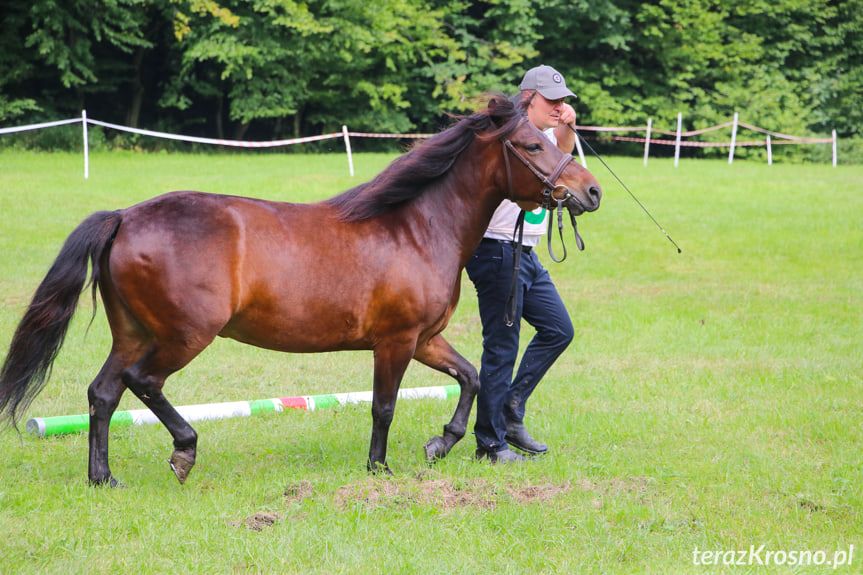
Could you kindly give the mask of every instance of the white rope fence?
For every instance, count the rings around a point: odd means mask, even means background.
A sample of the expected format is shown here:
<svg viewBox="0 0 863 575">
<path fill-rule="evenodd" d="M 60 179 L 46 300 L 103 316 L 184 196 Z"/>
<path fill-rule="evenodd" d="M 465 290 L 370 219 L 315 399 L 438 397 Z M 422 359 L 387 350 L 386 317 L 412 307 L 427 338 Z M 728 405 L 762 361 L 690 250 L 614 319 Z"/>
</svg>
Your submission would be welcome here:
<svg viewBox="0 0 863 575">
<path fill-rule="evenodd" d="M 645 137 L 611 136 L 612 141 L 645 143 L 644 163 L 647 167 L 650 144 L 675 146 L 674 166 L 678 167 L 680 147 L 729 147 L 729 165 L 733 162 L 735 147 L 766 147 L 768 164 L 772 166 L 772 146 L 784 144 L 832 144 L 832 166 L 837 166 L 837 137 L 834 129 L 831 138 L 819 138 L 795 136 L 771 131 L 739 121 L 737 112 L 732 121 L 702 129 L 689 131 L 682 131 L 682 114 L 678 114 L 676 131 L 672 131 L 653 128 L 651 118 L 644 127 L 617 127 L 577 126 L 578 130 L 586 132 L 645 132 Z M 350 137 L 400 139 L 426 139 L 434 134 L 412 133 L 399 134 L 350 132 L 345 125 L 340 132 L 308 137 L 267 141 L 248 141 L 194 137 L 134 128 L 88 118 L 84 109 L 81 118 L 70 119 L 15 127 L 0 128 L 0 135 L 54 127 L 77 123 L 82 123 L 84 158 L 84 178 L 89 179 L 89 141 L 87 127 L 91 125 L 151 137 L 202 144 L 246 148 L 274 148 L 338 138 L 344 138 L 350 175 L 355 175 L 350 142 Z M 686 141 L 682 139 L 728 128 L 732 128 L 730 142 L 710 142 Z M 765 140 L 737 142 L 738 127 L 765 134 Z M 586 166 L 585 159 L 580 140 L 576 138 L 577 152 L 582 164 Z M 672 139 L 650 137 L 655 133 L 675 137 Z"/>
<path fill-rule="evenodd" d="M 648 119 L 647 125 L 640 127 L 609 127 L 577 126 L 577 130 L 599 132 L 645 132 L 645 138 L 620 136 L 611 136 L 612 141 L 645 143 L 644 163 L 647 167 L 650 144 L 675 146 L 675 157 L 674 166 L 678 167 L 680 147 L 706 147 L 729 148 L 729 165 L 733 162 L 735 147 L 766 147 L 768 161 L 768 165 L 772 165 L 772 146 L 794 144 L 832 144 L 832 166 L 837 167 L 837 139 L 836 130 L 832 130 L 832 138 L 819 138 L 795 136 L 771 131 L 739 121 L 738 113 L 735 113 L 732 121 L 702 129 L 689 131 L 682 131 L 682 114 L 679 112 L 677 119 L 677 130 L 673 131 L 652 128 L 652 119 Z M 686 138 L 728 128 L 732 128 L 730 142 L 713 142 L 685 141 Z M 765 140 L 737 142 L 738 127 L 765 134 Z M 674 139 L 662 139 L 650 138 L 653 132 L 674 137 Z"/>
</svg>

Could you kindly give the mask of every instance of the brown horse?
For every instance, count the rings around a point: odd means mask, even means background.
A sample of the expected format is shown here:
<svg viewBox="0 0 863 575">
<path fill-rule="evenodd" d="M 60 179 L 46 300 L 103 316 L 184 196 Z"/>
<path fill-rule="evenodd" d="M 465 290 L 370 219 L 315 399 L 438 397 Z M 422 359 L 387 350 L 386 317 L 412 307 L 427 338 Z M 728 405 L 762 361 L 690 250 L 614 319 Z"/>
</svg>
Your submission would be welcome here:
<svg viewBox="0 0 863 575">
<path fill-rule="evenodd" d="M 458 303 L 461 271 L 479 242 L 496 206 L 505 198 L 536 203 L 563 195 L 576 213 L 598 209 L 601 193 L 594 176 L 555 147 L 528 120 L 515 101 L 493 97 L 485 110 L 467 117 L 401 157 L 371 181 L 318 204 L 296 204 L 194 192 L 171 192 L 123 210 L 96 212 L 71 233 L 16 330 L 0 376 L 0 415 L 17 426 L 19 411 L 26 409 L 45 384 L 92 266 L 91 277 L 94 305 L 98 287 L 113 337 L 111 352 L 89 389 L 89 482 L 117 486 L 108 463 L 109 421 L 127 387 L 158 417 L 173 437 L 174 451 L 169 462 L 181 484 L 195 463 L 197 434 L 162 394 L 166 378 L 188 364 L 219 335 L 271 350 L 300 353 L 373 349 L 374 363 L 371 440 L 367 464 L 371 470 L 385 469 L 388 434 L 402 377 L 411 359 L 454 377 L 460 385 L 460 398 L 451 421 L 424 446 L 429 461 L 444 457 L 464 434 L 479 383 L 476 370 L 440 336 Z"/>
</svg>

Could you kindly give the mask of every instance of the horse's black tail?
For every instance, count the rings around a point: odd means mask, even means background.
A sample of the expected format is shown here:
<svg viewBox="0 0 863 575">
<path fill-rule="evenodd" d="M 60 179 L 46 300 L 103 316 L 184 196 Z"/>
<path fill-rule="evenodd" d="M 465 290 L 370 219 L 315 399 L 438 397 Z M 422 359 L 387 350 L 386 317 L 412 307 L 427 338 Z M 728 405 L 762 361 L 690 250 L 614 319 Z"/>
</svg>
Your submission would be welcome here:
<svg viewBox="0 0 863 575">
<path fill-rule="evenodd" d="M 102 211 L 89 216 L 71 233 L 43 281 L 37 289 L 29 306 L 15 332 L 0 374 L 0 423 L 8 423 L 9 419 L 17 430 L 19 413 L 27 408 L 44 387 L 63 342 L 80 296 L 85 287 L 89 261 L 92 265 L 91 282 L 95 314 L 97 288 L 100 281 L 100 263 L 102 256 L 110 246 L 122 219 L 121 212 Z"/>
</svg>

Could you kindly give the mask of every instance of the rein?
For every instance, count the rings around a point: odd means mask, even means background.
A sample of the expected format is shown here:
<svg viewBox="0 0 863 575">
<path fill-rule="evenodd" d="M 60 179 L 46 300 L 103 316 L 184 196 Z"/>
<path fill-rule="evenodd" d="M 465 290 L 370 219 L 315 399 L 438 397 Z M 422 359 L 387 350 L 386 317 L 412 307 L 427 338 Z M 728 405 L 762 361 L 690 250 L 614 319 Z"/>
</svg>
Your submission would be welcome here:
<svg viewBox="0 0 863 575">
<path fill-rule="evenodd" d="M 517 288 L 520 271 L 520 265 L 522 253 L 523 231 L 525 215 L 525 211 L 521 210 L 518 216 L 514 232 L 514 239 L 517 235 L 517 243 L 514 248 L 513 253 L 513 273 L 510 290 L 507 301 L 504 314 L 504 320 L 507 327 L 511 327 L 514 323 L 517 310 Z"/>
</svg>

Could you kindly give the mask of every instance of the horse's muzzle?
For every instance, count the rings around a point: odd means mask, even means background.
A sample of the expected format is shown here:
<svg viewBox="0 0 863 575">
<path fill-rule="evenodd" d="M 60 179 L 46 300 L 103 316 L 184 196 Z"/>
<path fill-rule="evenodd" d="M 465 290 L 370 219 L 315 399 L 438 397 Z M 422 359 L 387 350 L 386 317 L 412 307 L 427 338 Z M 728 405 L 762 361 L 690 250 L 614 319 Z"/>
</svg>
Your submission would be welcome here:
<svg viewBox="0 0 863 575">
<path fill-rule="evenodd" d="M 580 200 L 578 196 L 567 191 L 566 197 L 563 204 L 573 215 L 581 215 L 582 213 L 596 211 L 599 207 L 602 194 L 601 189 L 598 185 L 596 186 L 590 186 L 587 191 L 584 201 Z"/>
</svg>

